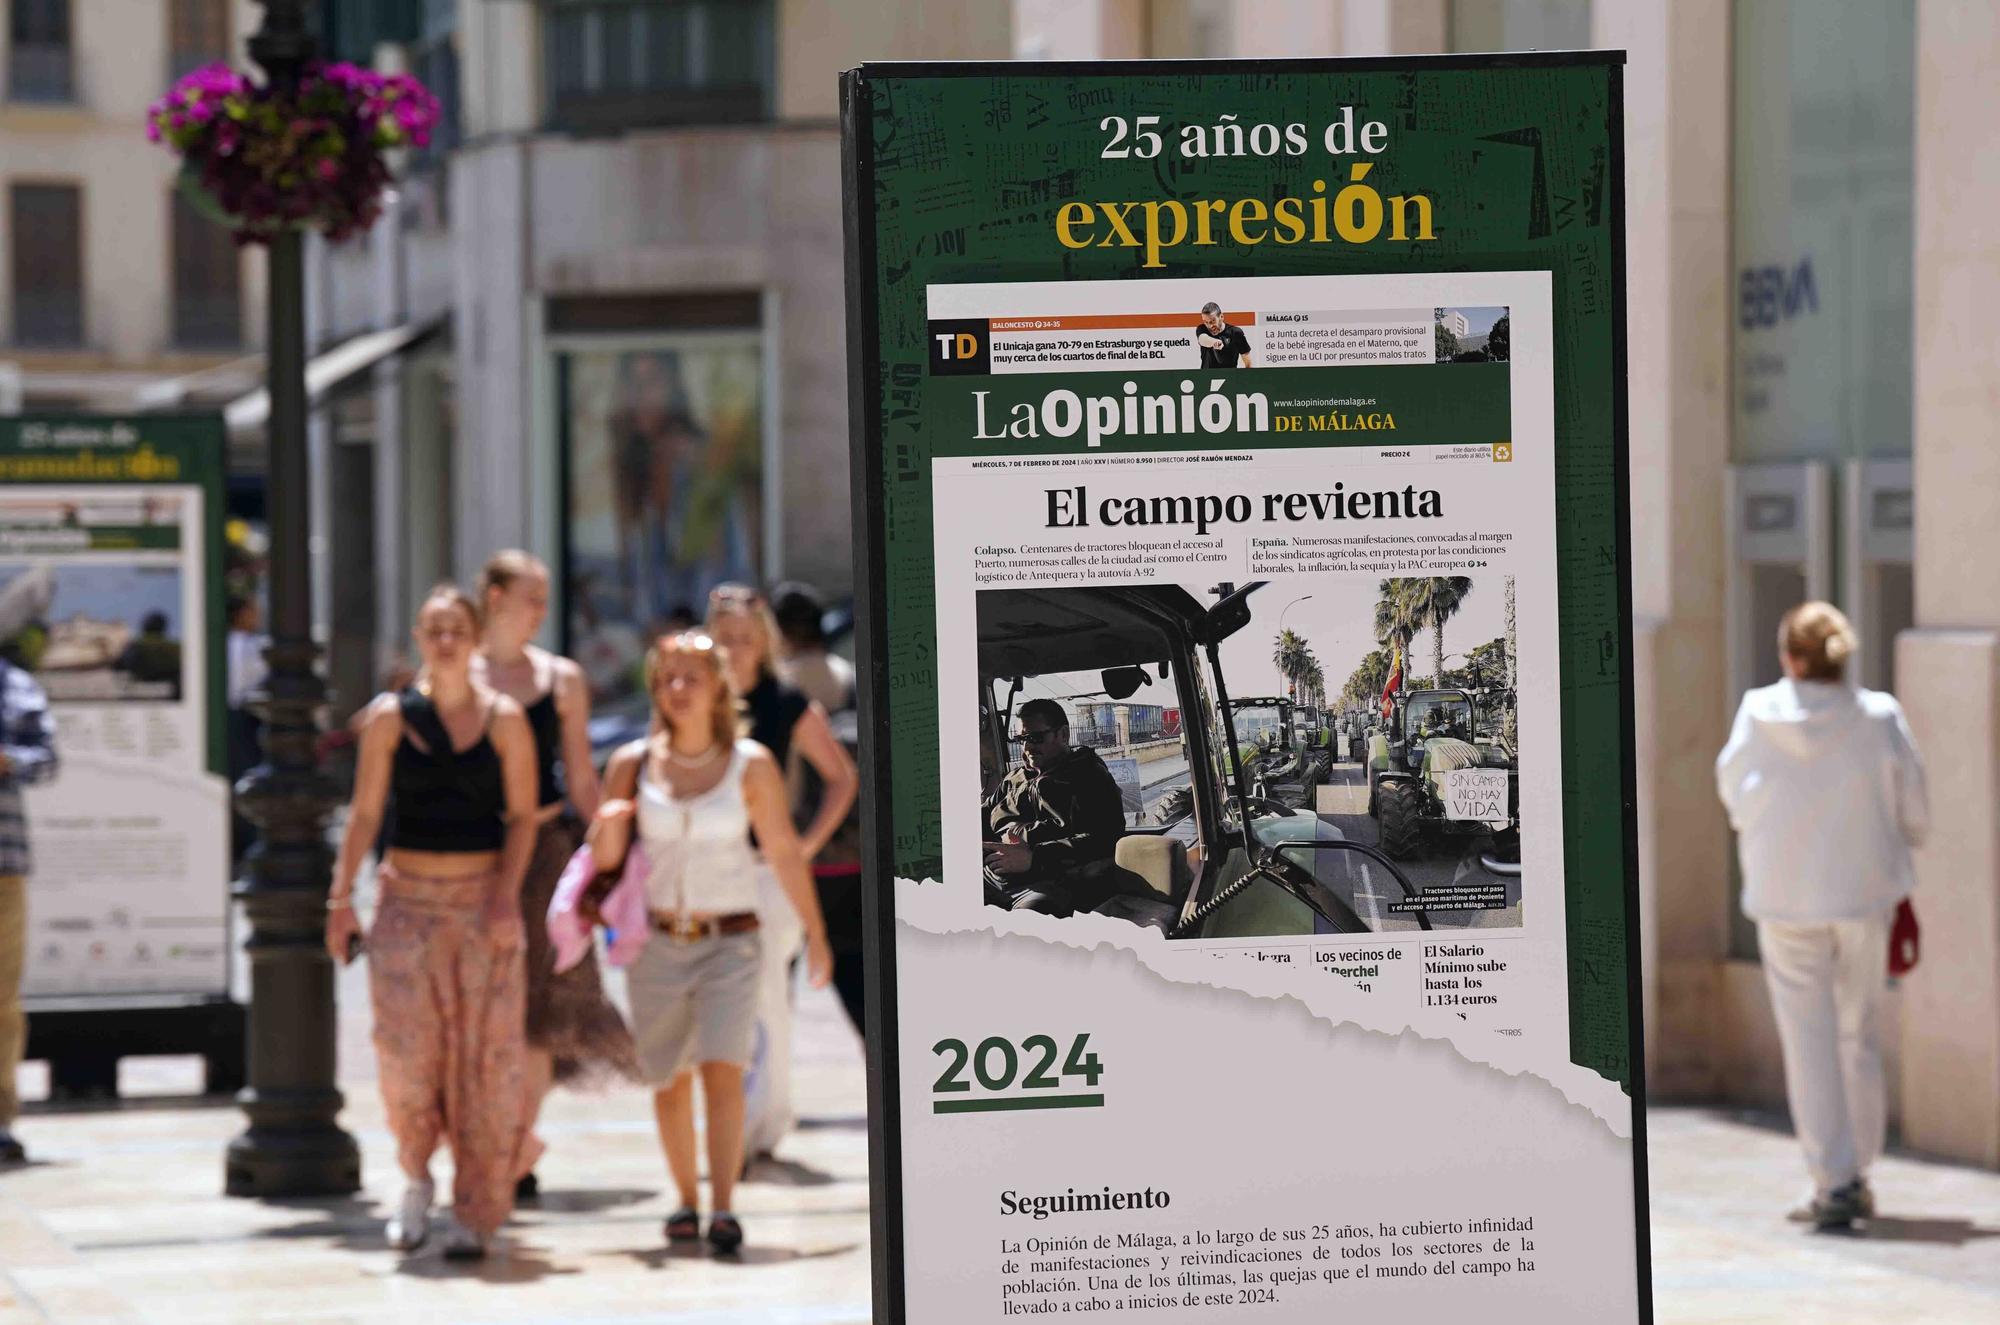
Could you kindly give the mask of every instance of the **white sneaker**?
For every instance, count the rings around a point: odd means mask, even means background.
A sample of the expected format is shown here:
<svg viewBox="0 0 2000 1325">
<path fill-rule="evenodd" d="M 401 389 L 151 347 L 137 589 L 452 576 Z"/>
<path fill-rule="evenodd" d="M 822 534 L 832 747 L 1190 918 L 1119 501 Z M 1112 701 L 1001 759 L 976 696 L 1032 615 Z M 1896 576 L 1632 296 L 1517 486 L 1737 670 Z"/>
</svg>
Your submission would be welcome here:
<svg viewBox="0 0 2000 1325">
<path fill-rule="evenodd" d="M 485 1237 L 459 1223 L 454 1219 L 451 1223 L 446 1235 L 443 1252 L 445 1259 L 462 1261 L 484 1259 L 488 1249 Z"/>
<path fill-rule="evenodd" d="M 429 1180 L 408 1182 L 397 1211 L 388 1221 L 385 1232 L 388 1244 L 392 1249 L 408 1251 L 419 1247 L 427 1237 L 429 1229 L 429 1212 L 434 1199 L 434 1186 Z"/>
</svg>

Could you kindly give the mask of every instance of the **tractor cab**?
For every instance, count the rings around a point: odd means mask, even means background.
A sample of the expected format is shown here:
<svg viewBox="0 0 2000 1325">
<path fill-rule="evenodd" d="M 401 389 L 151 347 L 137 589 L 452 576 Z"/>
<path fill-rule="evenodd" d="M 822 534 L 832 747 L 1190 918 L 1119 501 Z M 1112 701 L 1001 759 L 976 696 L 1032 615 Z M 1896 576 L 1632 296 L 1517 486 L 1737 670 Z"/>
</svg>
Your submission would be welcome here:
<svg viewBox="0 0 2000 1325">
<path fill-rule="evenodd" d="M 1320 707 L 1308 705 L 1299 705 L 1297 712 L 1301 743 L 1305 756 L 1315 762 L 1318 782 L 1325 782 L 1330 776 L 1334 759 L 1331 717 Z"/>
<path fill-rule="evenodd" d="M 1233 699 L 1230 704 L 1231 718 L 1238 729 L 1252 737 L 1246 765 L 1253 794 L 1297 807 L 1312 808 L 1315 789 L 1324 779 L 1326 772 L 1313 752 L 1298 707 L 1288 698 L 1277 696 Z"/>
<path fill-rule="evenodd" d="M 1368 812 L 1378 820 L 1383 850 L 1401 860 L 1418 854 L 1428 836 L 1490 833 L 1496 838 L 1496 861 L 1518 867 L 1518 787 L 1512 751 L 1494 737 L 1492 719 L 1483 720 L 1475 695 L 1463 689 L 1409 691 L 1396 695 L 1385 722 L 1370 739 Z"/>
<path fill-rule="evenodd" d="M 1159 929 L 1176 938 L 1356 932 L 1421 925 L 1406 914 L 1386 914 L 1367 870 L 1397 872 L 1377 850 L 1345 840 L 1337 828 L 1290 802 L 1250 790 L 1251 748 L 1265 738 L 1276 765 L 1297 763 L 1288 712 L 1272 711 L 1256 737 L 1236 724 L 1221 672 L 1218 645 L 1251 621 L 1246 599 L 1256 585 L 1223 593 L 1210 605 L 1175 585 L 982 591 L 977 600 L 979 683 L 977 714 L 982 831 L 990 839 L 1008 787 L 1042 775 L 1025 760 L 1017 740 L 1024 703 L 1050 699 L 1064 711 L 1070 757 L 1100 760 L 1119 789 L 1125 828 L 1103 859 L 1082 863 L 1092 885 L 1084 910 Z M 988 904 L 1010 906 L 1008 880 L 985 870 Z"/>
</svg>

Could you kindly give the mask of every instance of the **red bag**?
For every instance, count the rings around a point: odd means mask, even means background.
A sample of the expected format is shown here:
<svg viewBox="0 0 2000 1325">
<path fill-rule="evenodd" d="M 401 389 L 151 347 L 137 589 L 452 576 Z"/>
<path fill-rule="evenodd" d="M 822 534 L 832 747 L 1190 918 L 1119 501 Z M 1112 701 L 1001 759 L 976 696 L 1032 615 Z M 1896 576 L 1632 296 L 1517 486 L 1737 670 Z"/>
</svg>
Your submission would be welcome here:
<svg viewBox="0 0 2000 1325">
<path fill-rule="evenodd" d="M 1906 898 L 1899 903 L 1892 925 L 1888 955 L 1889 975 L 1893 978 L 1903 977 L 1917 966 L 1920 954 L 1920 936 L 1918 922 L 1911 902 Z"/>
</svg>

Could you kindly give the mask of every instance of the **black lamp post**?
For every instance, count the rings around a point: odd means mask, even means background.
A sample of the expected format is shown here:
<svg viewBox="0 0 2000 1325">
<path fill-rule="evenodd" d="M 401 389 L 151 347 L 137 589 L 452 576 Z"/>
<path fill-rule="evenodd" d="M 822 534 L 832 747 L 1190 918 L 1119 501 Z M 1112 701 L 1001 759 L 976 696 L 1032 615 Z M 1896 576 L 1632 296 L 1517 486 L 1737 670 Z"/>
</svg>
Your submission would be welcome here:
<svg viewBox="0 0 2000 1325">
<path fill-rule="evenodd" d="M 336 794 L 317 768 L 318 713 L 327 693 L 313 666 L 318 651 L 311 638 L 305 317 L 301 234 L 286 229 L 269 242 L 267 375 L 269 399 L 267 483 L 271 532 L 269 677 L 254 702 L 264 718 L 264 760 L 239 785 L 240 808 L 263 831 L 233 892 L 245 902 L 252 978 L 248 1023 L 248 1086 L 237 1096 L 250 1124 L 227 1148 L 225 1192 L 257 1197 L 343 1194 L 358 1191 L 360 1163 L 356 1142 L 335 1123 L 344 1099 L 335 1084 L 336 1015 L 332 965 L 322 939 L 332 860 L 325 827 Z M 258 0 L 265 10 L 261 27 L 249 40 L 249 53 L 275 87 L 294 87 L 316 44 L 305 23 L 308 0 Z"/>
</svg>

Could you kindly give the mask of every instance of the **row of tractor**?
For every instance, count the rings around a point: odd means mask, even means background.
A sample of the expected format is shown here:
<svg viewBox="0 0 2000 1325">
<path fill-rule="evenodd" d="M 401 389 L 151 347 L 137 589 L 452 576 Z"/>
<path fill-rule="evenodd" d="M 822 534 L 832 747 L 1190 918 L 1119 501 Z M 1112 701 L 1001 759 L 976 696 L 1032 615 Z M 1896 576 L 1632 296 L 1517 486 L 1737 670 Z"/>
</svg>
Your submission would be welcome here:
<svg viewBox="0 0 2000 1325">
<path fill-rule="evenodd" d="M 1396 692 L 1383 713 L 1332 715 L 1282 696 L 1235 698 L 1230 707 L 1237 726 L 1253 733 L 1243 763 L 1254 795 L 1297 808 L 1314 809 L 1317 789 L 1329 780 L 1339 755 L 1366 764 L 1369 815 L 1377 821 L 1380 847 L 1391 857 L 1404 860 L 1421 854 L 1435 839 L 1487 834 L 1493 841 L 1484 863 L 1500 874 L 1519 871 L 1518 790 L 1515 753 L 1501 722 L 1514 697 L 1508 692 L 1435 689 Z"/>
</svg>

